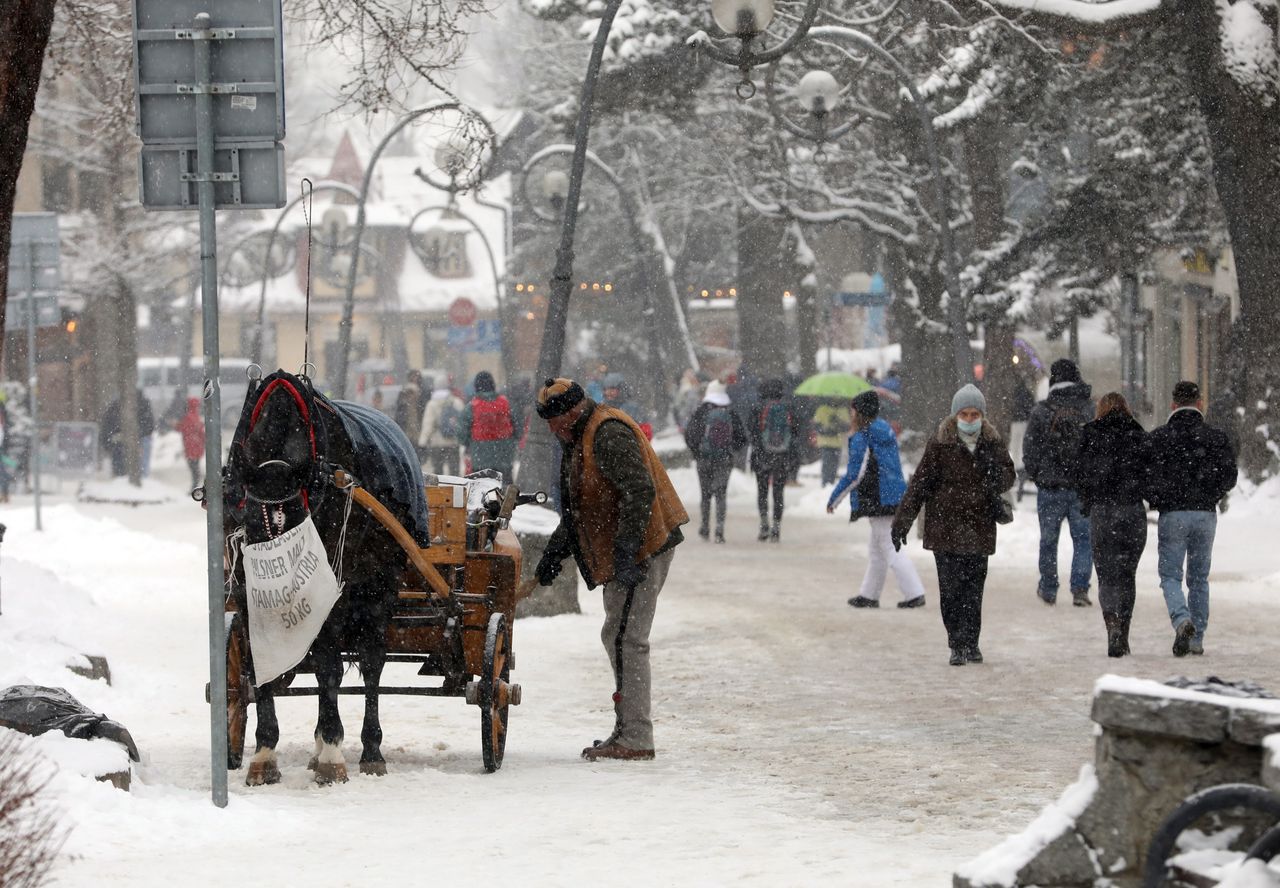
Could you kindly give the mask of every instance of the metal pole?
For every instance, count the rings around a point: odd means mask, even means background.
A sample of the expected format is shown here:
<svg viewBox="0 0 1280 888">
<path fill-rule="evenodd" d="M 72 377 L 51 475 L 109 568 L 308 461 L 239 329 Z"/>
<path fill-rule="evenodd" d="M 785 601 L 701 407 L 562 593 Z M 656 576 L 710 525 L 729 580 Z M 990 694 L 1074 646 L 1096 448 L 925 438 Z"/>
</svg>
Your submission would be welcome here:
<svg viewBox="0 0 1280 888">
<path fill-rule="evenodd" d="M 7 529 L 6 525 L 0 523 L 0 543 L 2 543 L 5 533 Z"/>
<path fill-rule="evenodd" d="M 309 195 L 325 191 L 340 191 L 358 199 L 360 194 L 353 186 L 339 182 L 323 181 L 314 185 L 310 191 L 300 194 L 288 202 L 281 210 L 271 228 L 266 247 L 261 280 L 252 360 L 261 366 L 263 338 L 266 320 L 266 293 L 271 267 L 271 258 L 275 243 L 283 222 L 290 210 Z M 277 352 L 277 365 L 280 357 Z"/>
<path fill-rule="evenodd" d="M 330 380 L 338 399 L 345 398 L 350 354 L 354 307 L 354 292 L 361 248 L 361 243 L 366 223 L 365 207 L 376 164 L 387 145 L 403 128 L 423 115 L 455 107 L 455 103 L 438 103 L 411 111 L 398 121 L 378 144 L 372 153 L 364 175 L 357 203 L 357 214 L 342 315 L 339 325 L 339 343 L 337 364 Z"/>
<path fill-rule="evenodd" d="M 31 472 L 35 514 L 35 529 L 42 532 L 40 461 L 40 442 L 38 408 L 38 379 L 36 353 L 36 301 L 35 240 L 27 241 L 28 280 L 30 287 L 27 294 L 27 319 L 28 383 L 29 411 L 32 424 L 32 436 L 28 454 Z"/>
<path fill-rule="evenodd" d="M 216 223 L 213 172 L 214 150 L 210 64 L 211 18 L 206 12 L 195 16 L 193 41 L 196 83 L 195 96 L 197 151 L 197 176 L 201 253 L 204 366 L 206 379 L 204 388 L 205 466 L 205 505 L 207 512 L 208 594 L 212 800 L 217 807 L 227 806 L 227 754 L 228 744 L 223 561 L 223 500 L 220 463 L 221 443 L 216 243 Z"/>
</svg>

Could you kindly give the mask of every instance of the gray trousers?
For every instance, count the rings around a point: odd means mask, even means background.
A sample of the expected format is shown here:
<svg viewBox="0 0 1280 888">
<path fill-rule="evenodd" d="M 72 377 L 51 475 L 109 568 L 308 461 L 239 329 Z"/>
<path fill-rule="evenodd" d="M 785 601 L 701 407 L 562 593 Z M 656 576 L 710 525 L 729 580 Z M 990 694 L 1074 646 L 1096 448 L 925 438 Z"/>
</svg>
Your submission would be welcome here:
<svg viewBox="0 0 1280 888">
<path fill-rule="evenodd" d="M 654 748 L 651 708 L 650 632 L 655 614 L 658 595 L 664 584 L 674 553 L 674 548 L 648 559 L 646 578 L 631 593 L 630 607 L 627 603 L 629 590 L 620 583 L 611 582 L 602 587 L 605 618 L 601 638 L 620 686 L 616 688 L 615 703 L 616 723 L 611 739 L 628 748 L 649 750 Z M 617 660 L 620 651 L 621 665 Z"/>
</svg>

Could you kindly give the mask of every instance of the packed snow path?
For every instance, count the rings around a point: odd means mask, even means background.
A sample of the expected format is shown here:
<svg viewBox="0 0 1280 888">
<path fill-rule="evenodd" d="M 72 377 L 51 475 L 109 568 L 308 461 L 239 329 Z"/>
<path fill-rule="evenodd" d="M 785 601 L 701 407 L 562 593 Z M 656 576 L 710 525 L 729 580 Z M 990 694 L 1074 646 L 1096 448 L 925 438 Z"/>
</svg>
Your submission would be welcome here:
<svg viewBox="0 0 1280 888">
<path fill-rule="evenodd" d="M 1093 756 L 1089 701 L 1093 679 L 1107 671 L 1159 679 L 1178 674 L 1248 677 L 1280 691 L 1280 646 L 1268 593 L 1277 578 L 1254 570 L 1266 561 L 1250 540 L 1266 510 L 1224 519 L 1217 550 L 1212 618 L 1206 657 L 1175 660 L 1154 570 L 1155 528 L 1142 567 L 1131 659 L 1107 660 L 1098 608 L 1046 607 L 1035 598 L 1035 502 L 1026 500 L 990 568 L 982 643 L 986 665 L 949 667 L 931 557 L 911 543 L 929 598 L 925 609 L 899 610 L 892 578 L 879 611 L 849 608 L 863 569 L 867 527 L 823 514 L 815 482 L 790 490 L 781 544 L 755 542 L 754 486 L 735 475 L 727 545 L 706 544 L 690 530 L 662 596 L 653 636 L 657 762 L 585 764 L 577 752 L 611 728 L 611 678 L 599 639 L 599 595 L 581 591 L 584 614 L 517 622 L 514 647 L 525 704 L 513 709 L 506 761 L 497 774 L 482 773 L 477 710 L 455 699 L 384 697 L 381 709 L 390 774 L 321 790 L 305 770 L 316 713 L 314 699 L 280 701 L 282 785 L 250 789 L 232 772 L 230 806 L 221 812 L 209 804 L 202 513 L 187 502 L 147 508 L 58 504 L 46 511 L 46 533 L 30 533 L 30 516 L 17 501 L 0 512 L 10 530 L 3 547 L 5 619 L 20 619 L 17 582 L 31 583 L 31 563 L 88 592 L 98 608 L 89 631 L 112 662 L 114 688 L 69 676 L 27 673 L 0 651 L 0 679 L 58 682 L 130 728 L 144 754 L 131 795 L 63 774 L 53 786 L 71 831 L 57 876 L 67 885 L 482 883 L 493 879 L 516 885 L 779 885 L 946 886 L 954 867 L 1027 823 Z M 359 698 L 343 698 L 349 763 L 358 758 Z M 383 681 L 410 684 L 411 669 L 392 666 Z M 691 472 L 676 473 L 681 492 L 691 492 Z"/>
</svg>

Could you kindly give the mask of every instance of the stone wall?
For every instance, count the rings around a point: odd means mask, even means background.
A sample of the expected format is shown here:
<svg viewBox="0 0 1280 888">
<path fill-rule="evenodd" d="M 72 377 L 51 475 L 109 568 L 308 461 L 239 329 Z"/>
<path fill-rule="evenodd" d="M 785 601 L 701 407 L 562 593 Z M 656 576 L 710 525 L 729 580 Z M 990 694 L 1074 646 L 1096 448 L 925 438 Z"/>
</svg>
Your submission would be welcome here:
<svg viewBox="0 0 1280 888">
<path fill-rule="evenodd" d="M 1149 843 L 1162 822 L 1190 794 L 1223 783 L 1263 784 L 1264 737 L 1280 730 L 1280 700 L 1244 696 L 1236 689 L 1211 680 L 1184 688 L 1143 680 L 1104 676 L 1096 685 L 1091 717 L 1099 727 L 1094 764 L 1084 769 L 1082 779 L 1025 831 L 959 868 L 952 881 L 955 888 L 1034 886 L 1041 888 L 1137 888 Z"/>
<path fill-rule="evenodd" d="M 573 559 L 565 559 L 561 573 L 550 587 L 535 586 L 533 594 L 518 603 L 516 613 L 518 618 L 581 612 L 578 597 L 578 573 L 577 566 Z M 521 584 L 534 577 L 536 568 L 549 540 L 549 534 L 521 528 L 517 533 L 523 552 Z"/>
</svg>

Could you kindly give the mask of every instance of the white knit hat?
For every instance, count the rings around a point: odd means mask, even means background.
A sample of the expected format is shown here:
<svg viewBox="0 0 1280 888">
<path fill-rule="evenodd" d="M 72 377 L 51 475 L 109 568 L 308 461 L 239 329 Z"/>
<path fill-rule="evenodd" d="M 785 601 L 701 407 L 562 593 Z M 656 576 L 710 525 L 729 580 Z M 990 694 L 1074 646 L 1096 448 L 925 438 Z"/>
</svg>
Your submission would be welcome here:
<svg viewBox="0 0 1280 888">
<path fill-rule="evenodd" d="M 707 386 L 703 401 L 718 406 L 729 406 L 730 400 L 725 384 L 717 380 L 712 380 Z"/>
</svg>

